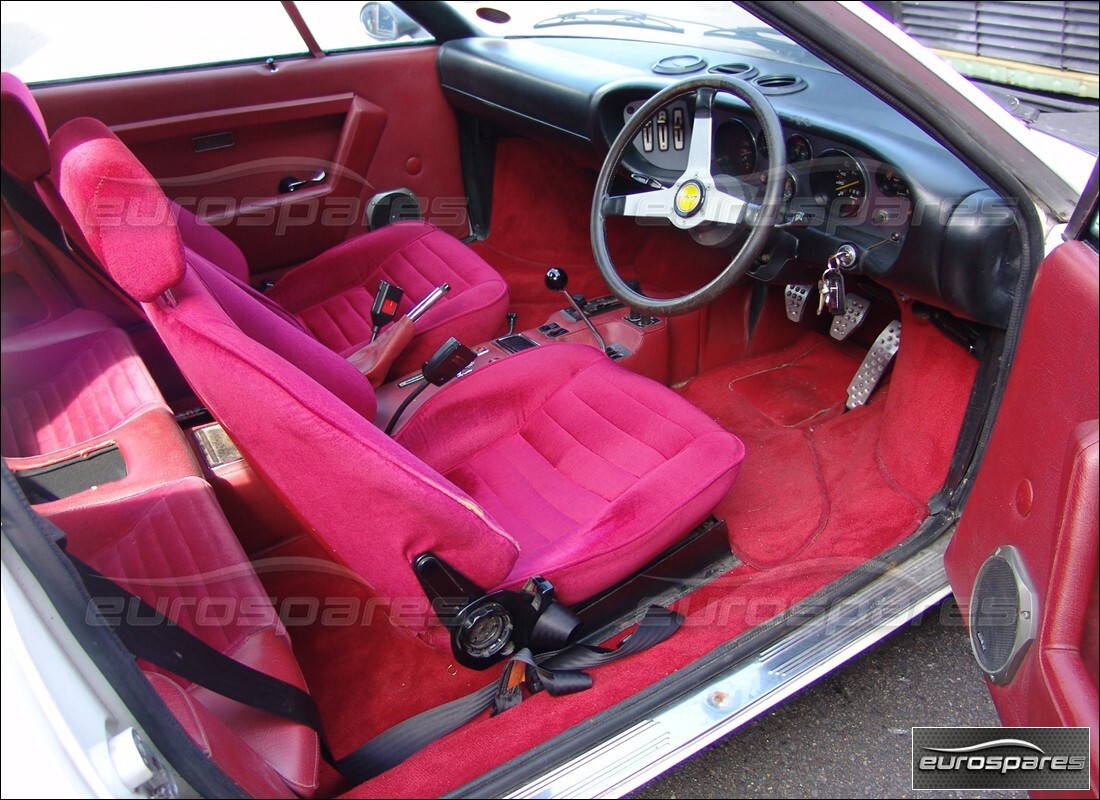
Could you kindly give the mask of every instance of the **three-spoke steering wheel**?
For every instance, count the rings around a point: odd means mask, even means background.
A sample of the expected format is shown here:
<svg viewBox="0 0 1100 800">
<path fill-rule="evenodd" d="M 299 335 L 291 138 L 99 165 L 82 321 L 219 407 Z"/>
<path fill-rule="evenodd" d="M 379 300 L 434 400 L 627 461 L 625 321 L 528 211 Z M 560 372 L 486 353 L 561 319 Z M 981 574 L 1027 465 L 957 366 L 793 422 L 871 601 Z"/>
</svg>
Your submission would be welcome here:
<svg viewBox="0 0 1100 800">
<path fill-rule="evenodd" d="M 660 91 L 633 114 L 612 144 L 597 180 L 591 218 L 591 240 L 596 263 L 611 292 L 630 307 L 652 314 L 671 315 L 687 313 L 714 300 L 740 278 L 758 258 L 780 212 L 786 164 L 785 148 L 778 116 L 766 98 L 752 85 L 728 76 L 711 74 L 683 80 Z M 642 219 L 664 219 L 684 231 L 706 223 L 750 226 L 749 234 L 730 263 L 707 284 L 683 296 L 665 299 L 651 298 L 633 291 L 620 276 L 607 250 L 606 219 L 612 216 L 627 216 Z M 695 108 L 688 149 L 686 169 L 671 187 L 623 195 L 609 194 L 624 154 L 645 124 L 662 108 L 678 98 L 694 94 Z M 758 206 L 719 188 L 712 173 L 715 97 L 718 92 L 727 92 L 745 101 L 761 125 L 768 153 L 767 181 L 762 203 Z"/>
</svg>

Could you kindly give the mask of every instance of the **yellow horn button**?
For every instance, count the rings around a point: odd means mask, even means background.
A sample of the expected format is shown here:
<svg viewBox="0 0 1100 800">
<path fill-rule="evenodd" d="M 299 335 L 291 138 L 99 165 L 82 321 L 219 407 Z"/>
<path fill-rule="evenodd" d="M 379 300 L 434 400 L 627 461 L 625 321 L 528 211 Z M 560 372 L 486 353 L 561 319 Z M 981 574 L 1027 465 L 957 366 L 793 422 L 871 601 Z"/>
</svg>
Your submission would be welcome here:
<svg viewBox="0 0 1100 800">
<path fill-rule="evenodd" d="M 675 195 L 675 209 L 678 215 L 685 217 L 691 216 L 700 209 L 703 199 L 703 186 L 695 180 L 686 182 L 680 186 Z"/>
</svg>

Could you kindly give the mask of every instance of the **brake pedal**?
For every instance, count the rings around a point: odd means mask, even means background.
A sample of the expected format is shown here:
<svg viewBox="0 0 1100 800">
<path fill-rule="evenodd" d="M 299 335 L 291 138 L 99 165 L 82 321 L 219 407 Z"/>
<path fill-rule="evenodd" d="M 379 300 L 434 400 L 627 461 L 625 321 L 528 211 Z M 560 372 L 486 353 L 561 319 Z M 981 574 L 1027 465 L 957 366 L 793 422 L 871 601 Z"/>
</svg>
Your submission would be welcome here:
<svg viewBox="0 0 1100 800">
<path fill-rule="evenodd" d="M 831 337 L 839 341 L 844 340 L 865 321 L 870 305 L 870 301 L 858 295 L 848 293 L 846 299 L 846 309 L 844 313 L 834 316 L 831 326 L 830 333 Z"/>
<path fill-rule="evenodd" d="M 894 357 L 900 345 L 901 323 L 895 319 L 882 332 L 871 347 L 848 388 L 847 410 L 852 410 L 865 404 L 883 376 L 886 369 Z"/>
<path fill-rule="evenodd" d="M 800 322 L 803 317 L 805 309 L 807 303 L 812 289 L 812 285 L 799 285 L 787 284 L 785 291 L 785 302 L 787 318 L 794 322 Z"/>
</svg>

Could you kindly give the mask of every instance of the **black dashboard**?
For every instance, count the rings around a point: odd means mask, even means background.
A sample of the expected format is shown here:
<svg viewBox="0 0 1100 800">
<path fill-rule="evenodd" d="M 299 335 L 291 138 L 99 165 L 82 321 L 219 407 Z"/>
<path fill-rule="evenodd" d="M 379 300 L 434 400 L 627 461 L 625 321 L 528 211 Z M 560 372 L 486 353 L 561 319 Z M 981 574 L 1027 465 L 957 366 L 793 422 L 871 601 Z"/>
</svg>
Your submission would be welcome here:
<svg viewBox="0 0 1100 800">
<path fill-rule="evenodd" d="M 440 50 L 439 67 L 443 89 L 455 107 L 518 133 L 602 160 L 613 140 L 642 103 L 681 77 L 716 72 L 749 81 L 768 98 L 781 120 L 786 148 L 782 218 L 762 259 L 749 273 L 758 280 L 779 284 L 816 282 L 829 256 L 843 244 L 854 245 L 859 255 L 851 270 L 894 291 L 982 323 L 1003 327 L 1007 320 L 1016 277 L 1014 213 L 996 193 L 956 157 L 872 93 L 813 58 L 743 56 L 727 51 L 620 40 L 569 38 L 469 39 L 448 42 Z M 690 100 L 679 100 L 660 110 L 642 128 L 623 160 L 623 186 L 670 185 L 684 171 L 693 118 Z M 712 167 L 716 180 L 736 181 L 749 196 L 761 193 L 768 178 L 768 155 L 759 124 L 746 104 L 729 94 L 720 94 L 714 118 Z M 696 237 L 704 244 L 729 247 L 730 241 L 710 233 Z"/>
</svg>

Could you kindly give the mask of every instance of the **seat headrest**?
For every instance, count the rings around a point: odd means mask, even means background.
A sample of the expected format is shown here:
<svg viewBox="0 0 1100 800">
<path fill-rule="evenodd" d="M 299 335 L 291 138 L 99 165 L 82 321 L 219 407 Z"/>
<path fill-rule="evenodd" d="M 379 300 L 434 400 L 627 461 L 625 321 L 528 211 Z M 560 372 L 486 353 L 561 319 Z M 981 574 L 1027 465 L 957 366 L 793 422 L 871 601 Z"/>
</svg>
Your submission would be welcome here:
<svg viewBox="0 0 1100 800">
<path fill-rule="evenodd" d="M 50 143 L 55 183 L 60 194 L 94 254 L 115 282 L 138 302 L 150 302 L 178 284 L 184 278 L 185 268 L 182 244 L 171 203 L 153 177 L 126 146 L 102 123 L 89 117 L 69 121 L 56 132 Z"/>
<path fill-rule="evenodd" d="M 34 182 L 48 174 L 51 167 L 48 143 L 49 137 L 41 110 L 27 86 L 12 74 L 5 72 L 0 75 L 0 123 L 4 132 L 0 144 L 0 162 L 8 173 L 21 181 Z"/>
</svg>

